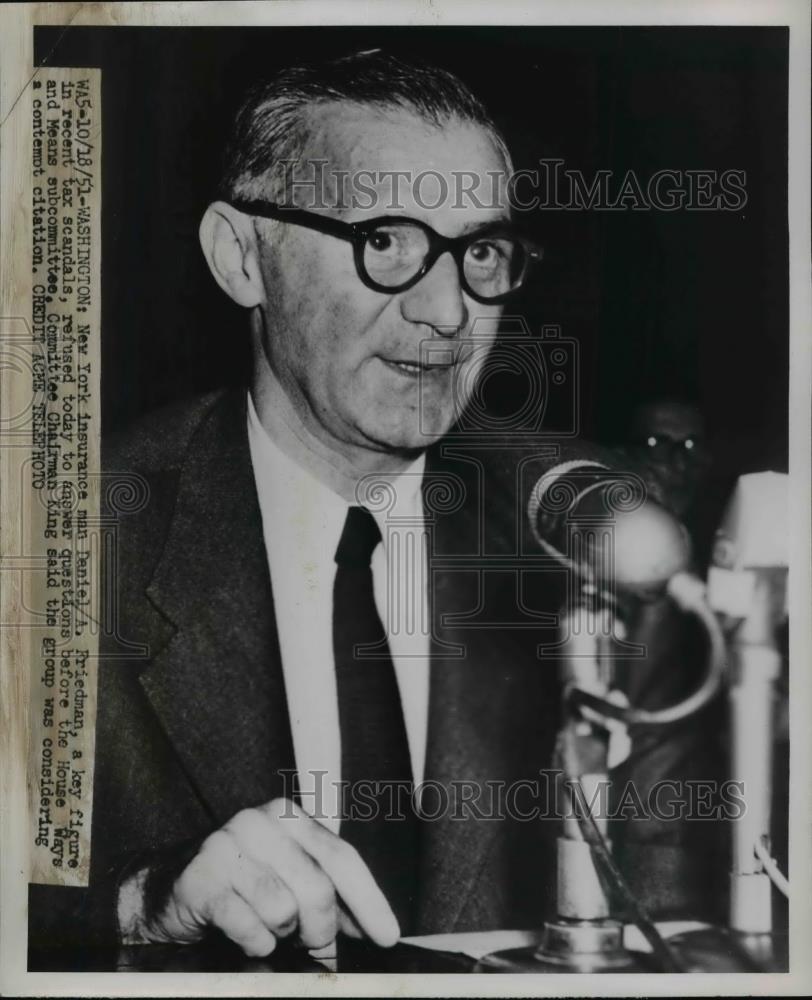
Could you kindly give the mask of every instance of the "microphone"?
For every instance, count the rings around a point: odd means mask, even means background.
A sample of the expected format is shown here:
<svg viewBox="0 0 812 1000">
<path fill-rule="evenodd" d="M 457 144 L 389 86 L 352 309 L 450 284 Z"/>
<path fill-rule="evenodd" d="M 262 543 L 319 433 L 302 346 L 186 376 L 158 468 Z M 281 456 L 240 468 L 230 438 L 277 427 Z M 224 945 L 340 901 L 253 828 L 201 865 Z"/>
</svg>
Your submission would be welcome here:
<svg viewBox="0 0 812 1000">
<path fill-rule="evenodd" d="M 547 923 L 537 959 L 555 967 L 576 971 L 625 968 L 630 958 L 623 946 L 621 922 L 612 918 L 610 895 L 602 875 L 610 874 L 612 886 L 634 908 L 635 920 L 651 942 L 665 954 L 671 968 L 680 968 L 639 906 L 612 858 L 606 816 L 593 815 L 588 799 L 600 801 L 607 792 L 613 759 L 629 753 L 628 723 L 662 723 L 694 709 L 695 697 L 659 713 L 640 712 L 611 690 L 612 673 L 606 641 L 612 633 L 615 592 L 652 597 L 662 593 L 672 579 L 683 577 L 691 557 L 687 532 L 652 496 L 643 478 L 630 472 L 614 470 L 599 462 L 574 460 L 556 465 L 537 478 L 528 498 L 527 512 L 531 533 L 543 551 L 571 570 L 569 598 L 561 617 L 561 640 L 559 647 L 564 717 L 556 744 L 559 763 L 566 778 L 565 788 L 577 790 L 572 800 L 573 814 L 565 816 L 557 843 L 557 918 Z"/>
<path fill-rule="evenodd" d="M 763 472 L 742 475 L 738 480 L 716 533 L 712 561 L 708 577 L 709 597 L 714 610 L 731 618 L 746 619 L 759 602 L 758 590 L 770 588 L 773 600 L 765 606 L 776 623 L 786 614 L 786 585 L 789 539 L 786 528 L 788 504 L 788 475 L 783 473 Z"/>
<path fill-rule="evenodd" d="M 664 725 L 679 721 L 702 709 L 716 694 L 722 681 L 725 659 L 724 638 L 706 599 L 704 583 L 687 570 L 692 556 L 688 531 L 656 500 L 644 479 L 634 472 L 614 470 L 599 462 L 574 461 L 553 467 L 541 475 L 531 492 L 527 510 L 532 534 L 542 549 L 569 568 L 581 583 L 581 594 L 599 591 L 612 604 L 615 592 L 649 601 L 666 594 L 684 611 L 699 619 L 707 633 L 711 651 L 706 675 L 698 689 L 678 704 L 652 711 L 616 705 L 585 690 L 573 688 L 571 699 L 609 718 L 619 719 L 629 724 Z"/>
<path fill-rule="evenodd" d="M 604 587 L 608 584 L 645 600 L 660 595 L 672 578 L 687 569 L 691 561 L 691 542 L 686 528 L 651 495 L 653 491 L 643 478 L 634 472 L 617 470 L 597 462 L 576 461 L 560 464 L 542 474 L 531 491 L 527 509 L 531 533 L 542 549 L 576 572 L 583 581 Z"/>
<path fill-rule="evenodd" d="M 785 617 L 789 546 L 787 523 L 789 482 L 787 474 L 765 472 L 740 476 L 717 533 L 708 582 L 710 604 L 732 631 L 729 646 L 730 674 L 729 686 L 731 779 L 741 783 L 747 808 L 732 826 L 732 860 L 730 882 L 729 919 L 732 928 L 747 933 L 768 933 L 772 931 L 772 903 L 771 878 L 785 895 L 788 891 L 776 874 L 769 847 L 772 822 L 772 792 L 776 685 L 782 670 L 782 657 L 774 631 Z"/>
</svg>

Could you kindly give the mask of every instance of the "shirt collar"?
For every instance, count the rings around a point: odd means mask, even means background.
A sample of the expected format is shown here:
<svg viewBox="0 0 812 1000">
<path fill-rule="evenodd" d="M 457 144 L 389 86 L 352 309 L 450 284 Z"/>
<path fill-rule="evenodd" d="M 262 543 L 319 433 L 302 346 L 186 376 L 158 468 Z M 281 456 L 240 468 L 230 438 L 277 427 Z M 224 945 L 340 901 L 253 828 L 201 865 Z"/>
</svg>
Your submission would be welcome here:
<svg viewBox="0 0 812 1000">
<path fill-rule="evenodd" d="M 264 522 L 272 515 L 275 523 L 281 523 L 285 530 L 292 530 L 299 545 L 309 548 L 312 543 L 323 545 L 334 534 L 336 546 L 350 504 L 285 453 L 271 438 L 262 426 L 249 391 L 247 408 L 249 448 Z M 412 522 L 423 517 L 421 486 L 425 467 L 425 454 L 421 454 L 416 461 L 396 475 L 372 474 L 361 483 L 358 502 L 370 510 L 378 522 L 383 538 L 387 537 L 386 527 L 389 517 L 407 518 Z"/>
</svg>

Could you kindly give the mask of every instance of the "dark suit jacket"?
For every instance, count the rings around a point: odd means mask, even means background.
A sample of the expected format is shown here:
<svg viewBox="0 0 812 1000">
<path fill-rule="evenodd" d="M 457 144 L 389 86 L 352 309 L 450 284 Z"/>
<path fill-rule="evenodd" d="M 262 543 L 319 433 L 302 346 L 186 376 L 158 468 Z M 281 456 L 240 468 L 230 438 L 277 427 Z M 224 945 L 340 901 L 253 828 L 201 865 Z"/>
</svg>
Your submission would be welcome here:
<svg viewBox="0 0 812 1000">
<path fill-rule="evenodd" d="M 110 943 L 116 938 L 115 899 L 121 875 L 186 843 L 193 846 L 242 808 L 266 802 L 289 789 L 281 772 L 295 767 L 261 521 L 247 442 L 244 391 L 228 391 L 163 412 L 104 450 L 105 507 L 108 525 L 103 605 L 105 615 L 99 683 L 91 881 L 88 890 L 31 887 L 32 944 Z M 547 441 L 483 447 L 461 440 L 431 449 L 423 491 L 431 535 L 431 603 L 433 626 L 426 778 L 446 785 L 453 780 L 510 784 L 522 780 L 539 783 L 539 770 L 550 768 L 559 717 L 559 684 L 555 661 L 537 658 L 539 643 L 554 642 L 560 573 L 516 557 L 534 553 L 525 536 L 521 483 L 568 455 Z M 554 905 L 554 822 L 489 817 L 485 800 L 426 824 L 417 929 L 422 933 L 536 925 Z M 684 830 L 676 824 L 662 831 L 639 824 L 633 843 L 623 845 L 628 869 L 656 912 L 697 912 L 698 892 L 708 881 L 688 855 Z M 629 764 L 644 785 L 663 775 L 690 775 L 700 741 L 695 730 L 650 741 L 645 757 Z M 659 685 L 658 699 L 673 700 L 685 682 L 677 674 Z"/>
</svg>

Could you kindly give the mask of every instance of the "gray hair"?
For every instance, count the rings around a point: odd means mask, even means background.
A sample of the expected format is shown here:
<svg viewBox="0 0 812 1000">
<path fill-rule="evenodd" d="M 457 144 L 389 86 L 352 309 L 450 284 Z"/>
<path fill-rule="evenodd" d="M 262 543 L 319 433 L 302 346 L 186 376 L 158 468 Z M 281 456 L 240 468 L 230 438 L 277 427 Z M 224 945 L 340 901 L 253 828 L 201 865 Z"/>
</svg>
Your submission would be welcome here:
<svg viewBox="0 0 812 1000">
<path fill-rule="evenodd" d="M 511 160 L 504 138 L 484 106 L 465 84 L 451 72 L 414 61 L 406 61 L 376 48 L 324 62 L 286 68 L 271 78 L 251 88 L 238 113 L 226 152 L 219 194 L 225 198 L 280 198 L 291 179 L 291 165 L 302 156 L 309 137 L 308 112 L 320 104 L 338 100 L 382 109 L 406 109 L 438 128 L 453 118 L 480 126 L 488 132 L 510 168 Z"/>
</svg>

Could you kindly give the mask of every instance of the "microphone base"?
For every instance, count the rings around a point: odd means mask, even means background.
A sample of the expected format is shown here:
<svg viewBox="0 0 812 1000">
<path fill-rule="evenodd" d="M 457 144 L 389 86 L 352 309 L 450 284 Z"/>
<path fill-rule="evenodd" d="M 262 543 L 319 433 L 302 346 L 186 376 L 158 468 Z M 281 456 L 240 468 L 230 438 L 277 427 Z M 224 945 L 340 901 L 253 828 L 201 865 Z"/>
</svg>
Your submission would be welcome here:
<svg viewBox="0 0 812 1000">
<path fill-rule="evenodd" d="M 608 925 L 621 926 L 613 921 L 579 922 L 559 921 L 545 924 L 542 944 L 498 951 L 481 958 L 473 971 L 487 973 L 533 973 L 537 974 L 598 973 L 648 973 L 660 971 L 654 957 L 647 953 L 630 952 L 622 947 L 622 927 L 619 934 Z M 670 936 L 667 941 L 683 964 L 685 973 L 780 973 L 789 971 L 788 936 L 785 932 L 766 934 L 744 934 L 725 927 L 710 925 L 704 928 Z"/>
<path fill-rule="evenodd" d="M 723 972 L 776 973 L 789 971 L 788 933 L 780 932 L 751 934 L 734 930 L 724 926 L 710 925 L 704 928 L 690 931 L 669 937 L 668 942 L 682 960 L 688 972 Z"/>
<path fill-rule="evenodd" d="M 570 973 L 643 972 L 650 971 L 641 960 L 646 957 L 632 954 L 622 946 L 623 930 L 621 923 L 611 920 L 577 921 L 560 920 L 546 923 L 541 945 L 499 951 L 483 957 L 473 971 L 504 973 L 524 972 L 561 974 Z"/>
</svg>

